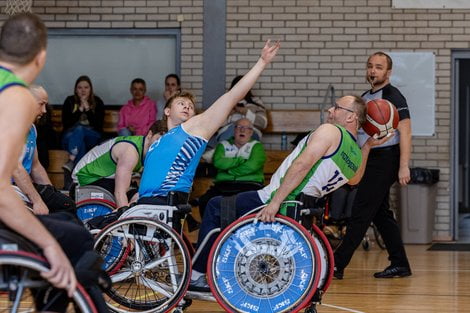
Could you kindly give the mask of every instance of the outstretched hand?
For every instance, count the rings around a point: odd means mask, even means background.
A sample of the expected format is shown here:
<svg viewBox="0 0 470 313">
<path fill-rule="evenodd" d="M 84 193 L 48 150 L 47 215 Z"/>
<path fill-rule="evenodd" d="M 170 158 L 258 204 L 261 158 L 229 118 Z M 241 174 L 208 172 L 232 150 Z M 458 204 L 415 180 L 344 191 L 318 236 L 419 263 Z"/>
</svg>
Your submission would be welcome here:
<svg viewBox="0 0 470 313">
<path fill-rule="evenodd" d="M 280 47 L 280 43 L 279 40 L 272 42 L 269 38 L 263 48 L 261 55 L 261 59 L 267 64 L 269 64 L 273 59 L 276 55 Z"/>
</svg>

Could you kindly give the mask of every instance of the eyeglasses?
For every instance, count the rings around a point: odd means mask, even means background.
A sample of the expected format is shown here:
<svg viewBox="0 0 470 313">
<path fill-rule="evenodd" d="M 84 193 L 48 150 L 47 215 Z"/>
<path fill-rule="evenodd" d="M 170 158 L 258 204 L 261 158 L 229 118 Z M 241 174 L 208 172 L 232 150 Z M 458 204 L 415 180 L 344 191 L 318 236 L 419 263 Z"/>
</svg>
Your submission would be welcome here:
<svg viewBox="0 0 470 313">
<path fill-rule="evenodd" d="M 236 127 L 235 125 L 235 129 L 242 130 L 253 130 L 253 129 L 252 127 L 244 126 L 237 125 Z"/>
<path fill-rule="evenodd" d="M 341 109 L 342 109 L 349 112 L 354 113 L 355 113 L 355 111 L 351 109 L 343 107 L 339 105 L 335 102 L 334 106 L 334 110 Z"/>
</svg>

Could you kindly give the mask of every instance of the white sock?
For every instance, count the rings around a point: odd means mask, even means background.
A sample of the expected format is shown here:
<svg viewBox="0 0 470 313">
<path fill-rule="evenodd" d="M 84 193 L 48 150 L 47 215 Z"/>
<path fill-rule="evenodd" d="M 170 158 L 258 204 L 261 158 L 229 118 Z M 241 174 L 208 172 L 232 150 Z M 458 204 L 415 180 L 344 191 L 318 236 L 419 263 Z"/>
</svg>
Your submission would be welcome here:
<svg viewBox="0 0 470 313">
<path fill-rule="evenodd" d="M 202 273 L 195 270 L 192 270 L 191 276 L 191 280 L 195 281 L 196 280 L 200 278 L 202 276 L 206 274 L 204 273 Z"/>
</svg>

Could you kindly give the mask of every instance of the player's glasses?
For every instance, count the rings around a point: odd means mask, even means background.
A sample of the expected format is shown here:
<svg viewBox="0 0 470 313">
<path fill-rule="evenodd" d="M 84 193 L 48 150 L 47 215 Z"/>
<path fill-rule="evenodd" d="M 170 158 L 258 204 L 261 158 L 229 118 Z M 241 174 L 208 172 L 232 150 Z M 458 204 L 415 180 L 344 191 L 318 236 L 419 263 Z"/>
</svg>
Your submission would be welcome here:
<svg viewBox="0 0 470 313">
<path fill-rule="evenodd" d="M 351 109 L 343 107 L 339 105 L 335 102 L 334 106 L 334 110 L 341 109 L 342 109 L 349 112 L 354 113 L 355 113 L 355 111 Z"/>
</svg>

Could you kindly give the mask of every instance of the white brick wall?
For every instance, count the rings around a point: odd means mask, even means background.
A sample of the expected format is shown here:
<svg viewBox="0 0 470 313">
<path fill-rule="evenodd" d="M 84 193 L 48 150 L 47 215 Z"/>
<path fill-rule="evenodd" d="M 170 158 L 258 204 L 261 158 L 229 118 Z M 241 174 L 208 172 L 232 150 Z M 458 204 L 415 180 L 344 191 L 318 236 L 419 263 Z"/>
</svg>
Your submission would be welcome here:
<svg viewBox="0 0 470 313">
<path fill-rule="evenodd" d="M 252 92 L 261 97 L 266 106 L 273 109 L 318 108 L 323 99 L 327 84 L 333 83 L 339 95 L 347 93 L 360 93 L 368 87 L 363 80 L 366 57 L 377 50 L 394 51 L 406 50 L 419 51 L 433 51 L 436 55 L 436 135 L 432 137 L 413 138 L 413 166 L 439 167 L 441 171 L 434 239 L 450 239 L 450 201 L 449 197 L 451 100 L 451 69 L 450 60 L 451 48 L 470 49 L 470 12 L 466 10 L 392 10 L 390 0 L 227 0 L 227 48 L 226 79 L 227 87 L 234 75 L 243 73 L 255 62 L 264 41 L 269 38 L 282 40 L 282 50 L 274 63 L 265 73 Z M 42 16 L 48 27 L 145 28 L 181 27 L 182 37 L 181 65 L 183 86 L 194 91 L 200 102 L 202 94 L 202 48 L 203 0 L 121 1 L 48 1 L 34 0 L 33 10 Z M 268 147 L 278 148 L 280 139 L 267 135 L 264 140 Z M 184 22 L 178 23 L 176 19 L 179 14 L 184 15 Z"/>
</svg>

